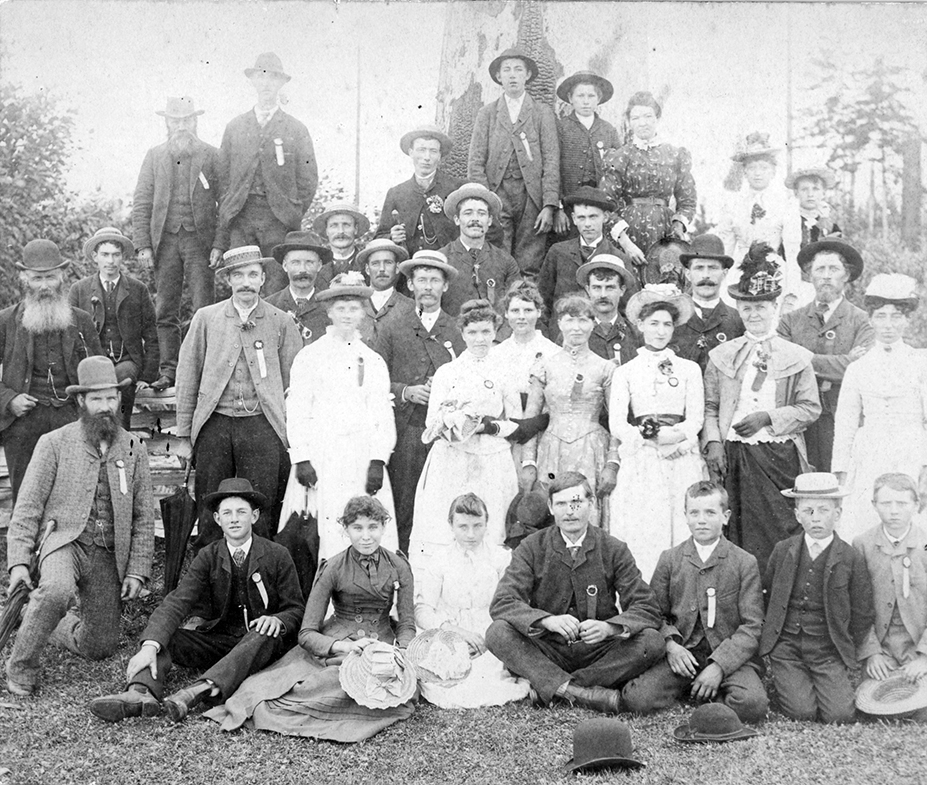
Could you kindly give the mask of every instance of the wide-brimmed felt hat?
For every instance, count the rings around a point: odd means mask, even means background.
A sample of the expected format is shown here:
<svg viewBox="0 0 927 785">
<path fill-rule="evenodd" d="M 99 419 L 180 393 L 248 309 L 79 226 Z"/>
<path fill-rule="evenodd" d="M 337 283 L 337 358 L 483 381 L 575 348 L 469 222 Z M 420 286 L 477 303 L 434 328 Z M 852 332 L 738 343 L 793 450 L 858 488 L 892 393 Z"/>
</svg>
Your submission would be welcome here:
<svg viewBox="0 0 927 785">
<path fill-rule="evenodd" d="M 636 322 L 642 309 L 649 303 L 664 302 L 674 306 L 680 314 L 674 323 L 675 327 L 686 324 L 694 313 L 694 304 L 690 296 L 681 292 L 674 284 L 647 284 L 645 288 L 633 295 L 628 302 L 626 308 L 626 317 L 632 324 Z"/>
<path fill-rule="evenodd" d="M 622 279 L 625 287 L 635 286 L 636 281 L 635 276 L 625 266 L 621 258 L 612 254 L 598 254 L 576 269 L 576 281 L 582 287 L 586 287 L 591 271 L 598 269 L 611 270 L 618 273 Z"/>
<path fill-rule="evenodd" d="M 735 152 L 731 157 L 732 160 L 744 164 L 755 158 L 761 157 L 774 156 L 779 152 L 779 148 L 771 147 L 769 141 L 769 134 L 764 132 L 755 131 L 746 135 L 746 137 L 738 142 Z"/>
<path fill-rule="evenodd" d="M 766 242 L 755 241 L 751 245 L 741 264 L 739 281 L 735 284 L 728 286 L 728 294 L 736 300 L 759 302 L 760 301 L 775 301 L 782 293 L 782 278 L 781 259 Z"/>
<path fill-rule="evenodd" d="M 689 743 L 726 742 L 750 738 L 758 736 L 758 731 L 744 726 L 735 712 L 729 707 L 721 703 L 707 703 L 700 706 L 691 714 L 687 723 L 676 728 L 672 734 L 677 741 Z"/>
<path fill-rule="evenodd" d="M 285 237 L 283 243 L 274 246 L 271 252 L 274 259 L 282 265 L 286 254 L 294 250 L 309 250 L 318 254 L 323 264 L 332 261 L 332 253 L 330 249 L 322 245 L 319 236 L 314 232 L 300 230 L 288 232 Z"/>
<path fill-rule="evenodd" d="M 611 212 L 615 210 L 617 205 L 605 192 L 604 190 L 590 186 L 583 186 L 563 197 L 562 201 L 565 208 L 572 209 L 575 205 L 580 204 L 595 206 L 606 212 Z"/>
<path fill-rule="evenodd" d="M 114 363 L 106 356 L 90 356 L 80 361 L 77 369 L 78 383 L 66 386 L 66 394 L 73 395 L 99 390 L 125 387 L 131 383 L 131 379 L 127 378 L 121 381 L 117 381 Z"/>
<path fill-rule="evenodd" d="M 254 490 L 250 481 L 245 478 L 235 477 L 226 479 L 221 481 L 216 491 L 204 496 L 204 502 L 208 508 L 214 511 L 220 501 L 226 498 L 232 497 L 243 498 L 257 508 L 262 509 L 267 506 L 267 497 L 263 494 Z"/>
<path fill-rule="evenodd" d="M 828 472 L 808 472 L 796 476 L 791 489 L 780 490 L 781 495 L 790 498 L 804 498 L 839 499 L 849 495 L 849 491 L 841 488 L 836 475 Z"/>
<path fill-rule="evenodd" d="M 910 276 L 898 273 L 882 273 L 874 276 L 867 286 L 865 293 L 865 299 L 876 299 L 886 302 L 916 306 L 919 300 L 916 280 Z"/>
<path fill-rule="evenodd" d="M 604 718 L 595 718 L 581 722 L 574 727 L 573 740 L 573 757 L 564 766 L 565 772 L 594 771 L 611 768 L 628 768 L 637 769 L 646 766 L 643 762 L 633 757 L 633 748 L 629 725 L 616 719 Z"/>
<path fill-rule="evenodd" d="M 599 100 L 599 105 L 603 104 L 609 100 L 613 96 L 614 90 L 612 83 L 605 78 L 589 70 L 580 70 L 565 79 L 557 88 L 557 96 L 566 103 L 570 103 L 570 96 L 575 86 L 579 84 L 593 84 L 598 86 L 601 97 Z"/>
<path fill-rule="evenodd" d="M 319 235 L 325 235 L 328 219 L 334 215 L 339 214 L 348 214 L 354 216 L 356 223 L 356 235 L 359 236 L 366 234 L 370 227 L 370 221 L 359 209 L 356 205 L 346 202 L 340 202 L 331 205 L 313 221 L 313 228 Z"/>
<path fill-rule="evenodd" d="M 376 238 L 367 244 L 365 248 L 358 253 L 357 258 L 358 265 L 362 266 L 366 264 L 370 255 L 378 251 L 389 251 L 393 253 L 397 262 L 401 263 L 409 258 L 408 251 L 403 247 L 394 243 L 388 238 Z"/>
<path fill-rule="evenodd" d="M 685 253 L 680 254 L 679 259 L 680 264 L 687 268 L 693 259 L 706 259 L 720 261 L 725 269 L 730 269 L 734 263 L 733 258 L 725 254 L 723 241 L 714 234 L 707 233 L 693 237 L 690 245 L 690 249 Z"/>
<path fill-rule="evenodd" d="M 413 698 L 417 688 L 417 680 L 415 668 L 405 662 L 399 651 L 389 644 L 379 642 L 370 644 L 361 652 L 351 651 L 339 667 L 339 681 L 345 692 L 359 704 L 373 710 L 398 706 Z"/>
<path fill-rule="evenodd" d="M 86 258 L 90 260 L 98 245 L 104 242 L 109 242 L 122 246 L 124 256 L 128 257 L 134 254 L 134 245 L 132 241 L 121 232 L 118 228 L 112 227 L 105 227 L 96 231 L 83 245 L 83 253 Z"/>
<path fill-rule="evenodd" d="M 316 300 L 322 302 L 338 298 L 350 297 L 363 300 L 371 297 L 374 290 L 366 285 L 362 273 L 355 271 L 348 271 L 334 277 L 326 290 L 316 293 Z"/>
<path fill-rule="evenodd" d="M 507 59 L 520 59 L 525 62 L 528 73 L 527 83 L 532 82 L 537 76 L 539 71 L 536 61 L 517 48 L 508 48 L 490 62 L 489 71 L 492 80 L 498 84 L 502 84 L 497 76 L 497 72 L 501 66 L 502 62 Z"/>
<path fill-rule="evenodd" d="M 403 152 L 408 155 L 415 140 L 421 138 L 434 139 L 440 142 L 441 150 L 441 158 L 446 157 L 454 147 L 453 140 L 443 131 L 437 125 L 422 125 L 402 135 L 400 139 L 400 147 Z"/>
<path fill-rule="evenodd" d="M 265 72 L 277 75 L 286 81 L 290 81 L 291 77 L 284 72 L 281 60 L 277 54 L 273 52 L 266 52 L 257 56 L 254 67 L 245 69 L 244 74 L 249 78 L 256 73 L 261 72 Z"/>
<path fill-rule="evenodd" d="M 541 529 L 546 528 L 554 521 L 548 506 L 548 498 L 546 492 L 540 489 L 532 490 L 527 493 L 520 489 L 510 503 L 506 513 L 505 526 L 505 544 L 509 547 L 514 549 L 525 537 Z"/>
<path fill-rule="evenodd" d="M 471 659 L 467 642 L 458 632 L 435 628 L 424 631 L 416 636 L 409 644 L 406 651 L 406 661 L 412 664 L 420 682 L 433 684 L 444 687 L 450 687 L 463 681 L 471 673 Z"/>
<path fill-rule="evenodd" d="M 251 245 L 230 249 L 223 254 L 221 266 L 217 270 L 226 274 L 237 267 L 255 263 L 263 265 L 274 260 L 268 257 L 263 257 L 259 246 Z"/>
<path fill-rule="evenodd" d="M 904 714 L 927 707 L 927 680 L 923 679 L 913 681 L 904 672 L 897 672 L 882 680 L 866 679 L 859 686 L 856 696 L 856 706 L 858 710 L 867 714 L 880 716 Z"/>
<path fill-rule="evenodd" d="M 65 268 L 70 265 L 70 261 L 62 258 L 59 248 L 53 241 L 45 239 L 35 239 L 28 242 L 23 249 L 22 256 L 22 262 L 14 262 L 16 269 L 37 272 L 46 272 L 52 270 Z"/>
<path fill-rule="evenodd" d="M 801 248 L 797 256 L 797 261 L 800 267 L 804 268 L 812 262 L 818 252 L 832 252 L 840 254 L 845 261 L 849 275 L 848 282 L 856 281 L 862 274 L 864 267 L 863 259 L 859 251 L 847 242 L 836 239 L 824 239 L 811 243 Z"/>
<path fill-rule="evenodd" d="M 798 169 L 787 175 L 784 182 L 786 187 L 793 190 L 799 179 L 809 177 L 815 177 L 820 179 L 824 183 L 824 187 L 829 189 L 834 187 L 836 183 L 836 177 L 834 171 L 824 166 Z"/>
<path fill-rule="evenodd" d="M 188 96 L 180 97 L 167 97 L 164 111 L 156 110 L 155 114 L 163 117 L 167 117 L 177 119 L 181 119 L 192 116 L 197 116 L 203 114 L 205 110 L 196 110 L 193 98 Z"/>
<path fill-rule="evenodd" d="M 449 280 L 457 276 L 458 272 L 456 268 L 449 264 L 445 255 L 439 251 L 427 250 L 424 249 L 417 252 L 409 259 L 399 264 L 399 271 L 410 279 L 414 269 L 421 266 L 430 267 L 441 270 Z"/>
<path fill-rule="evenodd" d="M 482 184 L 474 183 L 466 183 L 448 195 L 444 203 L 444 214 L 452 220 L 457 216 L 458 204 L 467 199 L 478 199 L 484 201 L 489 207 L 492 218 L 498 222 L 502 209 L 502 202 L 499 196 Z"/>
</svg>

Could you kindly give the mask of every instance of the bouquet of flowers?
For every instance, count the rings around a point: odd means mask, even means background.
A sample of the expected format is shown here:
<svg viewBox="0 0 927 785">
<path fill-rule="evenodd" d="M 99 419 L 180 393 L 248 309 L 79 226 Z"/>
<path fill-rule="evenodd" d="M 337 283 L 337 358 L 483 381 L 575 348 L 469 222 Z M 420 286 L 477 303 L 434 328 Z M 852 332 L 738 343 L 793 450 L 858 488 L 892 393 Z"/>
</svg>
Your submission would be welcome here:
<svg viewBox="0 0 927 785">
<path fill-rule="evenodd" d="M 461 443 L 470 438 L 476 431 L 480 424 L 482 419 L 469 401 L 446 400 L 440 404 L 438 417 L 435 422 L 426 429 L 423 435 L 423 442 L 427 444 L 442 438 L 452 443 Z"/>
</svg>

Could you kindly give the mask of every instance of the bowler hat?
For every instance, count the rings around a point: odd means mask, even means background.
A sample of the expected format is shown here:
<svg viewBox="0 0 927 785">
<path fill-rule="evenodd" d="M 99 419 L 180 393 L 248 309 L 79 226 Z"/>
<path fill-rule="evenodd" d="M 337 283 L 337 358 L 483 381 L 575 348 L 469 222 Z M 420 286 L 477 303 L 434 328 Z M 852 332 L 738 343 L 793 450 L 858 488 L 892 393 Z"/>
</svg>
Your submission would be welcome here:
<svg viewBox="0 0 927 785">
<path fill-rule="evenodd" d="M 782 272 L 779 264 L 782 260 L 767 243 L 754 240 L 740 266 L 740 279 L 736 284 L 728 286 L 728 293 L 735 300 L 758 302 L 763 301 L 775 301 L 782 293 Z"/>
<path fill-rule="evenodd" d="M 831 252 L 840 254 L 845 261 L 848 274 L 848 283 L 857 280 L 862 274 L 864 267 L 864 263 L 860 252 L 848 243 L 844 241 L 835 239 L 824 239 L 811 243 L 801 248 L 797 256 L 799 267 L 804 268 L 812 262 L 816 255 L 821 252 Z"/>
<path fill-rule="evenodd" d="M 598 269 L 611 270 L 618 273 L 626 288 L 633 286 L 636 282 L 634 275 L 625 266 L 621 258 L 612 254 L 598 254 L 576 269 L 576 281 L 581 287 L 586 287 L 591 272 Z"/>
<path fill-rule="evenodd" d="M 62 259 L 59 248 L 53 241 L 45 239 L 35 239 L 28 242 L 23 249 L 23 261 L 13 263 L 17 269 L 38 272 L 44 272 L 52 270 L 65 268 L 70 264 L 69 260 Z"/>
<path fill-rule="evenodd" d="M 726 742 L 754 737 L 759 735 L 756 730 L 745 727 L 735 712 L 729 707 L 721 703 L 707 703 L 700 706 L 691 714 L 687 723 L 676 728 L 672 734 L 676 740 L 689 743 Z"/>
<path fill-rule="evenodd" d="M 397 262 L 403 262 L 409 258 L 408 251 L 403 247 L 394 243 L 388 238 L 377 238 L 368 243 L 365 248 L 358 253 L 357 258 L 357 263 L 361 266 L 365 265 L 370 255 L 377 251 L 391 251 L 394 255 Z"/>
<path fill-rule="evenodd" d="M 446 157 L 454 147 L 453 140 L 436 125 L 422 125 L 402 135 L 400 142 L 400 147 L 403 152 L 408 155 L 415 140 L 421 138 L 437 140 L 440 144 L 441 148 L 441 158 Z"/>
<path fill-rule="evenodd" d="M 323 264 L 332 261 L 332 254 L 331 250 L 321 245 L 321 240 L 315 232 L 303 231 L 291 231 L 286 234 L 284 242 L 273 247 L 271 252 L 274 259 L 282 265 L 287 252 L 295 250 L 309 250 L 318 254 Z"/>
<path fill-rule="evenodd" d="M 606 212 L 613 212 L 616 208 L 616 203 L 601 189 L 590 186 L 582 186 L 564 197 L 562 199 L 564 206 L 571 209 L 578 204 L 583 204 L 598 207 Z"/>
<path fill-rule="evenodd" d="M 611 768 L 643 768 L 646 764 L 632 757 L 633 751 L 629 726 L 619 720 L 607 718 L 595 718 L 583 721 L 574 727 L 573 742 L 573 757 L 564 767 L 565 772 L 594 771 Z"/>
<path fill-rule="evenodd" d="M 342 297 L 350 297 L 360 299 L 369 299 L 373 293 L 373 289 L 365 284 L 362 274 L 353 270 L 338 275 L 331 281 L 328 288 L 316 294 L 316 300 L 321 302 Z"/>
<path fill-rule="evenodd" d="M 282 62 L 277 54 L 273 52 L 266 52 L 257 56 L 255 64 L 252 68 L 245 69 L 244 73 L 248 78 L 259 72 L 265 72 L 277 75 L 288 81 L 292 78 L 284 72 Z"/>
<path fill-rule="evenodd" d="M 679 255 L 679 263 L 688 268 L 691 261 L 695 259 L 704 259 L 720 261 L 725 269 L 731 268 L 734 263 L 733 258 L 725 254 L 723 241 L 714 234 L 707 233 L 693 237 L 688 251 Z"/>
<path fill-rule="evenodd" d="M 178 119 L 182 119 L 191 116 L 197 116 L 203 114 L 205 110 L 196 110 L 193 99 L 187 95 L 182 97 L 167 97 L 165 110 L 155 112 L 156 115 Z"/>
<path fill-rule="evenodd" d="M 859 711 L 872 715 L 899 715 L 927 708 L 927 680 L 922 679 L 914 681 L 903 672 L 897 672 L 882 680 L 866 679 L 860 684 L 856 696 L 856 706 Z"/>
<path fill-rule="evenodd" d="M 785 179 L 785 184 L 787 188 L 792 189 L 796 186 L 798 180 L 802 178 L 815 177 L 820 179 L 823 183 L 825 188 L 833 188 L 836 183 L 836 177 L 833 171 L 825 166 L 814 167 L 798 169 L 790 173 Z"/>
<path fill-rule="evenodd" d="M 508 48 L 495 58 L 489 65 L 489 72 L 493 81 L 501 85 L 497 73 L 503 61 L 507 59 L 520 59 L 525 63 L 528 73 L 527 84 L 532 81 L 538 76 L 538 67 L 536 61 L 517 48 Z"/>
<path fill-rule="evenodd" d="M 841 489 L 838 479 L 834 474 L 827 472 L 808 472 L 796 476 L 793 484 L 793 488 L 780 491 L 783 496 L 790 498 L 838 499 L 849 495 L 849 491 Z"/>
<path fill-rule="evenodd" d="M 96 231 L 83 245 L 83 254 L 89 261 L 100 243 L 106 242 L 113 243 L 121 246 L 123 250 L 123 254 L 127 257 L 131 256 L 134 252 L 134 245 L 132 241 L 121 232 L 118 228 L 112 227 L 105 227 Z"/>
<path fill-rule="evenodd" d="M 254 490 L 250 481 L 245 478 L 235 477 L 226 479 L 221 481 L 216 491 L 204 496 L 204 502 L 208 508 L 214 511 L 218 505 L 223 499 L 231 497 L 243 498 L 257 508 L 262 510 L 267 504 L 267 497 L 263 494 Z"/>
<path fill-rule="evenodd" d="M 356 205 L 346 202 L 339 202 L 331 205 L 313 221 L 313 228 L 319 235 L 324 235 L 326 231 L 328 219 L 332 216 L 338 214 L 348 214 L 354 217 L 356 222 L 356 235 L 359 236 L 366 234 L 370 227 L 370 223 L 367 217 L 361 213 Z"/>
<path fill-rule="evenodd" d="M 614 91 L 612 83 L 605 78 L 589 70 L 580 70 L 565 79 L 557 88 L 557 96 L 566 103 L 569 103 L 571 94 L 576 85 L 581 84 L 592 84 L 597 86 L 601 95 L 599 102 L 600 105 L 608 101 L 613 95 Z"/>
<path fill-rule="evenodd" d="M 489 207 L 491 216 L 498 221 L 502 210 L 502 202 L 499 196 L 482 184 L 476 183 L 465 183 L 447 196 L 444 203 L 444 211 L 446 216 L 452 220 L 457 217 L 457 210 L 460 203 L 467 199 L 476 199 L 484 201 Z"/>
<path fill-rule="evenodd" d="M 627 303 L 626 310 L 626 316 L 629 322 L 634 323 L 638 320 L 641 310 L 650 303 L 667 303 L 674 306 L 678 311 L 678 317 L 674 322 L 674 328 L 687 323 L 694 313 L 694 304 L 690 296 L 679 291 L 675 284 L 648 284 L 644 289 L 634 294 Z"/>
<path fill-rule="evenodd" d="M 242 266 L 255 263 L 263 265 L 273 260 L 270 258 L 262 257 L 260 246 L 248 245 L 230 249 L 223 254 L 222 261 L 222 265 L 218 268 L 220 272 L 228 273 L 233 269 Z"/>
<path fill-rule="evenodd" d="M 764 132 L 755 131 L 746 135 L 745 139 L 739 141 L 734 154 L 731 158 L 734 161 L 744 164 L 753 159 L 760 157 L 774 157 L 780 149 L 771 147 L 769 143 L 769 134 Z"/>
<path fill-rule="evenodd" d="M 66 386 L 66 394 L 71 395 L 99 390 L 125 387 L 132 381 L 128 378 L 117 382 L 114 363 L 107 356 L 90 356 L 80 361 L 77 368 L 78 384 Z"/>
<path fill-rule="evenodd" d="M 400 652 L 394 646 L 381 642 L 376 642 L 365 647 L 362 652 L 351 651 L 339 667 L 339 681 L 345 692 L 359 704 L 368 708 L 381 709 L 399 706 L 413 698 L 417 688 L 417 679 L 414 667 L 407 663 Z"/>
<path fill-rule="evenodd" d="M 456 268 L 449 264 L 445 255 L 438 251 L 429 250 L 423 249 L 413 254 L 412 258 L 405 261 L 399 264 L 399 271 L 411 280 L 413 270 L 418 267 L 429 267 L 441 270 L 444 274 L 446 279 L 449 280 L 457 276 L 458 272 Z"/>
</svg>

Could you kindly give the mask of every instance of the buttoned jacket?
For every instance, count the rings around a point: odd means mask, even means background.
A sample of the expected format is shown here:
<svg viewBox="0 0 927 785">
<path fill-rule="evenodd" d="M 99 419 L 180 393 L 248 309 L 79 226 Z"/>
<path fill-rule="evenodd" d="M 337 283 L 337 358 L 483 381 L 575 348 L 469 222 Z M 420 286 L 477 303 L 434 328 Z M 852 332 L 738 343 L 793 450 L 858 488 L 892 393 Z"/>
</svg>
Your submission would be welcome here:
<svg viewBox="0 0 927 785">
<path fill-rule="evenodd" d="M 304 346 L 310 344 L 325 334 L 327 328 L 331 323 L 328 316 L 325 303 L 318 301 L 317 296 L 319 291 L 318 286 L 305 304 L 297 304 L 293 297 L 289 285 L 266 298 L 266 302 L 291 316 L 299 329 Z"/>
<path fill-rule="evenodd" d="M 708 317 L 703 319 L 696 308 L 691 318 L 686 323 L 675 328 L 672 343 L 678 356 L 697 362 L 704 374 L 707 368 L 709 352 L 720 344 L 743 335 L 745 330 L 742 320 L 737 310 L 720 300 Z"/>
<path fill-rule="evenodd" d="M 450 279 L 447 292 L 442 297 L 442 309 L 449 315 L 455 317 L 459 315 L 462 304 L 470 299 L 487 299 L 496 307 L 500 306 L 511 284 L 522 276 L 516 261 L 510 254 L 495 245 L 485 242 L 478 256 L 478 289 L 473 282 L 474 263 L 470 253 L 458 238 L 439 250 L 447 257 L 449 263 L 458 271 L 458 275 Z"/>
<path fill-rule="evenodd" d="M 617 365 L 623 365 L 636 357 L 638 348 L 642 345 L 639 334 L 623 315 L 619 313 L 614 323 L 606 325 L 597 322 L 593 329 L 589 339 L 589 349 L 603 359 L 617 361 Z M 556 339 L 558 343 L 562 344 L 562 335 L 558 335 Z"/>
<path fill-rule="evenodd" d="M 414 310 L 414 303 L 412 299 L 394 289 L 390 296 L 380 309 L 375 310 L 371 300 L 363 300 L 365 318 L 360 328 L 362 338 L 371 348 L 375 348 L 377 337 L 381 323 L 396 310 Z"/>
<path fill-rule="evenodd" d="M 563 196 L 569 195 L 585 184 L 596 187 L 606 172 L 603 157 L 608 150 L 619 148 L 621 143 L 617 130 L 609 123 L 596 114 L 591 127 L 587 128 L 577 119 L 575 111 L 557 119 L 560 145 L 560 171 L 561 189 Z M 589 169 L 590 158 L 594 166 Z"/>
<path fill-rule="evenodd" d="M 405 246 L 410 255 L 421 249 L 435 250 L 445 246 L 457 237 L 459 230 L 454 221 L 445 215 L 443 205 L 449 195 L 463 185 L 463 181 L 439 169 L 428 189 L 423 190 L 414 177 L 391 188 L 387 191 L 375 237 L 388 237 L 393 226 L 397 225 L 397 218 L 393 216 L 394 210 L 398 215 L 398 222 L 404 226 L 406 234 Z M 421 219 L 429 236 L 435 238 L 428 243 L 417 230 Z M 428 204 L 431 199 L 434 209 Z"/>
</svg>

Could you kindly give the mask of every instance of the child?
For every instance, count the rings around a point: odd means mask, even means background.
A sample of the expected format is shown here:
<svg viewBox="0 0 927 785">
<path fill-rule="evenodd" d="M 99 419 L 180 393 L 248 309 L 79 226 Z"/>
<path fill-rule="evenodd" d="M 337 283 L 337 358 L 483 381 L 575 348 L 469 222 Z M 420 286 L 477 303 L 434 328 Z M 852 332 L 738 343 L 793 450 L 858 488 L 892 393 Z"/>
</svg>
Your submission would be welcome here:
<svg viewBox="0 0 927 785">
<path fill-rule="evenodd" d="M 794 488 L 781 491 L 783 495 L 796 500 L 795 515 L 805 532 L 779 542 L 774 548 L 764 575 L 767 609 L 760 647 L 760 656 L 769 655 L 773 679 L 782 712 L 793 719 L 840 723 L 852 722 L 855 716 L 854 695 L 848 671 L 857 667 L 858 654 L 871 628 L 874 615 L 871 586 L 864 557 L 833 532 L 841 515 L 841 499 L 848 494 L 840 489 L 836 476 L 830 473 L 807 473 L 796 476 Z"/>
<path fill-rule="evenodd" d="M 763 619 L 762 591 L 757 559 L 722 536 L 722 530 L 730 515 L 727 491 L 719 484 L 701 480 L 688 487 L 685 498 L 685 512 L 691 538 L 661 554 L 651 584 L 665 620 L 661 631 L 666 643 L 666 659 L 629 683 L 622 694 L 630 710 L 641 713 L 667 708 L 687 690 L 698 701 L 720 701 L 736 712 L 741 721 L 759 723 L 765 718 L 768 702 L 761 680 L 756 656 Z"/>
</svg>

